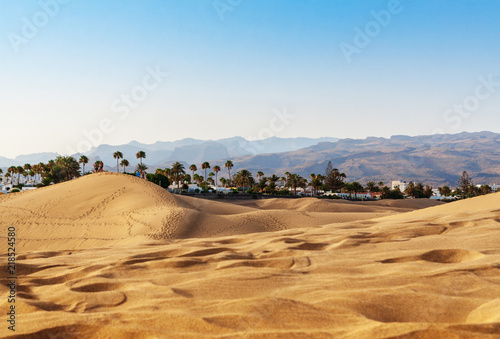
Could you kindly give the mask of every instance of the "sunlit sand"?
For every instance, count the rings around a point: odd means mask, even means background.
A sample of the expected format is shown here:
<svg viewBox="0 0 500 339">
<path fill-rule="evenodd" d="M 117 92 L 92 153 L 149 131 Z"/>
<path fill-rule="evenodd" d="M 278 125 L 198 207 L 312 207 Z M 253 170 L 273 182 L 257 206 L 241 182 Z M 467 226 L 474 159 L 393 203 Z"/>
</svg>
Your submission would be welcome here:
<svg viewBox="0 0 500 339">
<path fill-rule="evenodd" d="M 4 229 L 14 224 L 17 230 L 18 326 L 15 333 L 37 337 L 130 338 L 201 337 L 269 337 L 274 338 L 315 337 L 374 338 L 404 336 L 411 337 L 479 337 L 500 332 L 500 193 L 447 204 L 425 200 L 354 202 L 310 198 L 234 201 L 215 201 L 172 195 L 155 185 L 131 176 L 103 173 L 28 192 L 0 196 L 0 223 Z M 2 283 L 1 292 L 7 294 L 7 287 Z M 0 300 L 2 309 L 6 309 L 6 300 Z M 10 335 L 3 326 L 1 336 Z"/>
</svg>

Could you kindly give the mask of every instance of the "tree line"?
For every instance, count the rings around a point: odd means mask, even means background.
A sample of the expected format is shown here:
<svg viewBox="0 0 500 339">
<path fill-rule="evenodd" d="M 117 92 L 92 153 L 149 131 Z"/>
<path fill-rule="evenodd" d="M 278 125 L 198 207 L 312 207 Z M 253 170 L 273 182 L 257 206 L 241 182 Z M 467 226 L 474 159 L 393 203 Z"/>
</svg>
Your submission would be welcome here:
<svg viewBox="0 0 500 339">
<path fill-rule="evenodd" d="M 297 190 L 308 187 L 312 187 L 312 195 L 318 195 L 319 191 L 329 191 L 335 193 L 347 193 L 355 199 L 360 192 L 378 193 L 382 199 L 402 199 L 406 196 L 414 198 L 430 198 L 433 194 L 433 188 L 428 185 L 410 182 L 404 192 L 400 191 L 398 187 L 391 188 L 380 182 L 369 181 L 364 185 L 356 181 L 347 183 L 347 175 L 332 166 L 331 160 L 328 163 L 324 175 L 311 173 L 308 179 L 295 173 L 285 172 L 283 176 L 273 174 L 266 176 L 262 171 L 258 171 L 255 177 L 248 169 L 242 169 L 230 175 L 235 163 L 228 159 L 223 166 L 228 175 L 219 177 L 223 167 L 217 165 L 211 166 L 210 162 L 204 162 L 199 165 L 191 164 L 187 170 L 181 162 L 174 162 L 171 167 L 156 169 L 155 173 L 147 173 L 148 166 L 142 162 L 146 157 L 146 152 L 138 151 L 135 157 L 139 160 L 134 173 L 127 173 L 126 168 L 131 165 L 119 150 L 112 155 L 116 161 L 116 173 L 122 168 L 122 173 L 137 175 L 162 186 L 166 188 L 172 183 L 176 186 L 178 190 L 187 189 L 189 184 L 195 183 L 204 191 L 210 190 L 212 186 L 228 188 L 232 188 L 235 192 L 260 193 L 275 195 L 297 194 Z M 11 182 L 17 181 L 17 185 L 21 186 L 21 176 L 26 181 L 34 180 L 39 182 L 38 187 L 70 180 L 94 172 L 103 172 L 104 163 L 99 160 L 94 162 L 93 171 L 85 172 L 85 166 L 90 162 L 87 156 L 83 155 L 77 160 L 70 156 L 60 156 L 46 163 L 41 163 L 33 165 L 27 164 L 23 166 L 12 166 L 8 168 L 5 177 L 10 178 Z M 458 182 L 458 187 L 454 191 L 448 186 L 439 187 L 438 191 L 443 197 L 454 196 L 466 198 L 491 193 L 492 189 L 489 185 L 474 186 L 472 180 L 465 170 Z M 0 175 L 4 171 L 0 169 Z"/>
</svg>

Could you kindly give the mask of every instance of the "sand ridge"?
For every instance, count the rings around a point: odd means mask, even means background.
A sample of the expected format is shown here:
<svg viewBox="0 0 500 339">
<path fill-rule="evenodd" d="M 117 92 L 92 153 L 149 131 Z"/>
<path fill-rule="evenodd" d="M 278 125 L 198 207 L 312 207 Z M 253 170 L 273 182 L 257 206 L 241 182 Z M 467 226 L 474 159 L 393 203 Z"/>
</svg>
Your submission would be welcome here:
<svg viewBox="0 0 500 339">
<path fill-rule="evenodd" d="M 314 227 L 299 227 L 275 231 L 200 238 L 175 238 L 155 240 L 145 237 L 130 237 L 123 244 L 110 239 L 108 246 L 86 248 L 75 241 L 75 248 L 27 251 L 19 251 L 18 305 L 21 312 L 18 335 L 29 338 L 187 338 L 198 337 L 221 338 L 306 338 L 500 338 L 500 247 L 500 193 L 487 196 L 407 213 L 399 213 L 379 218 L 328 223 Z M 214 219 L 251 217 L 256 213 L 268 213 L 280 222 L 287 214 L 275 205 L 268 209 L 239 205 L 233 212 L 227 204 L 205 201 L 198 204 L 192 200 L 166 194 L 167 203 L 157 208 L 178 210 L 183 216 L 208 218 L 211 207 Z M 155 209 L 148 210 L 149 206 L 137 206 L 142 214 L 159 212 Z M 16 217 L 17 209 L 4 206 L 2 210 Z M 0 309 L 6 309 L 5 300 L 0 300 Z M 3 338 L 9 334 L 2 327 L 0 334 Z M 2 283 L 0 291 L 5 294 L 8 288 Z M 106 175 L 102 178 L 114 178 L 118 176 Z M 140 182 L 141 188 L 150 185 Z M 15 207 L 11 196 L 8 201 Z"/>
<path fill-rule="evenodd" d="M 110 173 L 100 173 L 82 177 L 78 179 L 29 192 L 10 194 L 0 201 L 0 224 L 3 228 L 13 225 L 19 226 L 20 249 L 27 251 L 42 249 L 47 250 L 80 249 L 143 241 L 199 237 L 203 238 L 229 235 L 282 230 L 300 227 L 317 227 L 325 224 L 358 220 L 384 216 L 421 207 L 408 205 L 406 209 L 401 209 L 376 205 L 370 206 L 342 201 L 330 201 L 324 202 L 314 198 L 288 200 L 280 199 L 271 199 L 260 202 L 235 203 L 224 201 L 212 201 L 190 197 L 172 195 L 156 185 L 129 175 Z"/>
</svg>

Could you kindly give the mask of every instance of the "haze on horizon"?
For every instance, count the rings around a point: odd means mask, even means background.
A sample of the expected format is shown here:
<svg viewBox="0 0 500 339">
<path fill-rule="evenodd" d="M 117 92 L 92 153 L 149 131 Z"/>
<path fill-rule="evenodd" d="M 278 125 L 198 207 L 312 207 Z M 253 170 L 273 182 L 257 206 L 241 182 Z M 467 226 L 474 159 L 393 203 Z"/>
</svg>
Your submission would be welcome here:
<svg viewBox="0 0 500 339">
<path fill-rule="evenodd" d="M 186 138 L 215 139 L 239 136 L 249 139 L 271 137 L 311 137 L 364 138 L 368 136 L 416 135 L 483 131 L 500 132 L 500 73 L 499 64 L 500 46 L 497 42 L 499 3 L 495 1 L 451 0 L 435 3 L 401 0 L 360 2 L 334 1 L 326 3 L 282 0 L 118 1 L 111 3 L 90 3 L 76 0 L 0 1 L 0 79 L 2 131 L 0 156 L 13 157 L 17 155 L 47 151 L 65 154 L 102 143 L 123 144 L 135 140 L 145 144 Z"/>
</svg>

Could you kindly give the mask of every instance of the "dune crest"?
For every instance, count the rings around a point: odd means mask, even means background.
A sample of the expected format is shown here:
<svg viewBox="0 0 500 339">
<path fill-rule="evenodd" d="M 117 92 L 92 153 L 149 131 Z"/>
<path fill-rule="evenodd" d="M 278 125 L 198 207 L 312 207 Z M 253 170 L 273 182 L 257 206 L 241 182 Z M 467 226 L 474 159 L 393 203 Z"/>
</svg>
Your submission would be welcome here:
<svg viewBox="0 0 500 339">
<path fill-rule="evenodd" d="M 236 203 L 200 199 L 173 195 L 156 185 L 129 175 L 110 173 L 100 173 L 85 176 L 76 180 L 38 189 L 34 191 L 8 195 L 0 201 L 0 225 L 6 227 L 13 225 L 19 226 L 20 247 L 23 251 L 44 250 L 78 249 L 91 248 L 116 244 L 129 244 L 152 240 L 166 240 L 196 237 L 200 238 L 283 230 L 301 227 L 315 227 L 335 222 L 342 222 L 373 218 L 411 210 L 422 207 L 409 204 L 404 209 L 338 201 L 319 201 L 313 198 L 287 200 L 279 199 L 270 199 L 265 201 Z"/>
</svg>

